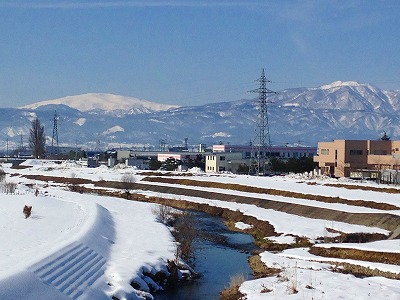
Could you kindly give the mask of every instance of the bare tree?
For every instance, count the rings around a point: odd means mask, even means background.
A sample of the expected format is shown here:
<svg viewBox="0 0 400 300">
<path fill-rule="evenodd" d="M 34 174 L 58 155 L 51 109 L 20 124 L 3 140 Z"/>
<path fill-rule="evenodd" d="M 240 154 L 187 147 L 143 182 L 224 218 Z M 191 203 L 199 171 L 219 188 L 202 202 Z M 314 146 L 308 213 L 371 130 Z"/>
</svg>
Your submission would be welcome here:
<svg viewBox="0 0 400 300">
<path fill-rule="evenodd" d="M 193 261 L 194 247 L 194 240 L 198 237 L 199 233 L 194 223 L 193 216 L 190 212 L 185 211 L 181 213 L 183 214 L 178 215 L 176 219 L 176 223 L 174 225 L 174 229 L 173 234 L 178 243 L 176 254 L 176 256 L 181 258 L 187 262 Z"/>
<path fill-rule="evenodd" d="M 42 126 L 40 122 L 37 118 L 33 120 L 32 119 L 31 126 L 29 139 L 29 143 L 33 153 L 34 158 L 39 158 L 43 157 L 45 148 L 45 139 L 44 126 Z"/>
</svg>

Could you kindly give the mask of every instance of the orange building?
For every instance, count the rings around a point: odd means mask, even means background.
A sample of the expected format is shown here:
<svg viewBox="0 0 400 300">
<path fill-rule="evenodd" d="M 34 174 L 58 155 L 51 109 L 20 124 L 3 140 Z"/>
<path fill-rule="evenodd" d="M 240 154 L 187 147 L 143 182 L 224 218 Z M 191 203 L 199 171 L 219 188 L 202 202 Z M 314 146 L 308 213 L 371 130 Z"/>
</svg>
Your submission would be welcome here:
<svg viewBox="0 0 400 300">
<path fill-rule="evenodd" d="M 319 142 L 317 155 L 314 157 L 314 161 L 318 163 L 320 169 L 325 174 L 337 177 L 360 177 L 367 172 L 376 174 L 383 170 L 389 169 L 396 170 L 400 170 L 400 141 L 368 140 L 335 140 L 331 142 Z"/>
</svg>

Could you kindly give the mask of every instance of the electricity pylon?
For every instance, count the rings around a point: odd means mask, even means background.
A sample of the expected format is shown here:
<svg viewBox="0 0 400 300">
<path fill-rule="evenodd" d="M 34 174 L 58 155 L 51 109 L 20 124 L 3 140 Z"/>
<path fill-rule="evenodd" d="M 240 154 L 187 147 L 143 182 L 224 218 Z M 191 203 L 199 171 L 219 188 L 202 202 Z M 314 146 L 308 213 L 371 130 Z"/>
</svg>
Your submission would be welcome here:
<svg viewBox="0 0 400 300">
<path fill-rule="evenodd" d="M 268 121 L 267 98 L 267 94 L 277 94 L 274 91 L 267 89 L 266 84 L 272 81 L 266 79 L 264 69 L 262 69 L 262 73 L 260 78 L 256 80 L 259 84 L 259 88 L 251 91 L 258 93 L 257 107 L 258 111 L 256 122 L 256 126 L 254 138 L 252 143 L 252 147 L 249 171 L 249 174 L 260 176 L 263 176 L 269 173 L 271 169 L 270 161 L 271 157 L 271 144 L 269 126 Z"/>
<path fill-rule="evenodd" d="M 51 144 L 51 148 L 54 153 L 52 153 L 58 155 L 59 153 L 58 132 L 58 126 L 59 116 L 55 110 L 55 113 L 53 119 L 53 132 Z M 56 144 L 56 146 L 53 145 Z"/>
</svg>

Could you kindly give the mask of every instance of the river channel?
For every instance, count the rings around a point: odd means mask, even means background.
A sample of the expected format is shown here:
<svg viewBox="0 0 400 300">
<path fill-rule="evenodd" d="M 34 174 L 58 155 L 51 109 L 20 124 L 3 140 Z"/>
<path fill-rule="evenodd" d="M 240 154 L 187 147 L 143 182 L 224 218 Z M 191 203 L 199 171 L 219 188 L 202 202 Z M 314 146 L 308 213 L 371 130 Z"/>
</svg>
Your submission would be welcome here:
<svg viewBox="0 0 400 300">
<path fill-rule="evenodd" d="M 180 285 L 175 288 L 164 291 L 155 295 L 154 300 L 209 300 L 218 299 L 220 291 L 229 286 L 230 278 L 238 274 L 242 274 L 247 280 L 252 278 L 251 271 L 247 260 L 251 253 L 255 248 L 254 241 L 251 235 L 238 232 L 229 231 L 225 225 L 222 218 L 213 216 L 200 212 L 193 212 L 197 229 L 206 236 L 195 241 L 195 256 L 194 267 L 195 271 L 201 274 L 201 277 L 192 281 Z"/>
</svg>

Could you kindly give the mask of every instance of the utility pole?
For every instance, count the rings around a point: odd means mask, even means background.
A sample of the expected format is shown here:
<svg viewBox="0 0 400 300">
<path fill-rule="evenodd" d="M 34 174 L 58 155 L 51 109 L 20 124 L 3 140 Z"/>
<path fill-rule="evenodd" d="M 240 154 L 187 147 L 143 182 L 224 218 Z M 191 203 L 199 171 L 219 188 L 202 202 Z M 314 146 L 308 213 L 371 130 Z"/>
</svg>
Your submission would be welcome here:
<svg viewBox="0 0 400 300">
<path fill-rule="evenodd" d="M 267 89 L 266 84 L 272 81 L 266 79 L 264 69 L 262 69 L 261 77 L 256 81 L 259 82 L 259 88 L 251 91 L 258 93 L 257 107 L 258 111 L 256 122 L 256 126 L 252 147 L 249 171 L 249 174 L 260 176 L 263 176 L 269 173 L 271 169 L 270 161 L 271 157 L 271 144 L 269 126 L 268 121 L 267 98 L 267 94 L 277 94 L 274 91 Z"/>
<path fill-rule="evenodd" d="M 6 160 L 8 163 L 9 159 L 9 139 L 7 136 L 6 145 Z"/>
<path fill-rule="evenodd" d="M 59 153 L 58 133 L 58 126 L 59 116 L 57 113 L 57 111 L 56 110 L 53 119 L 53 132 L 51 144 L 51 147 L 54 152 L 55 149 L 55 154 L 58 155 Z"/>
</svg>

